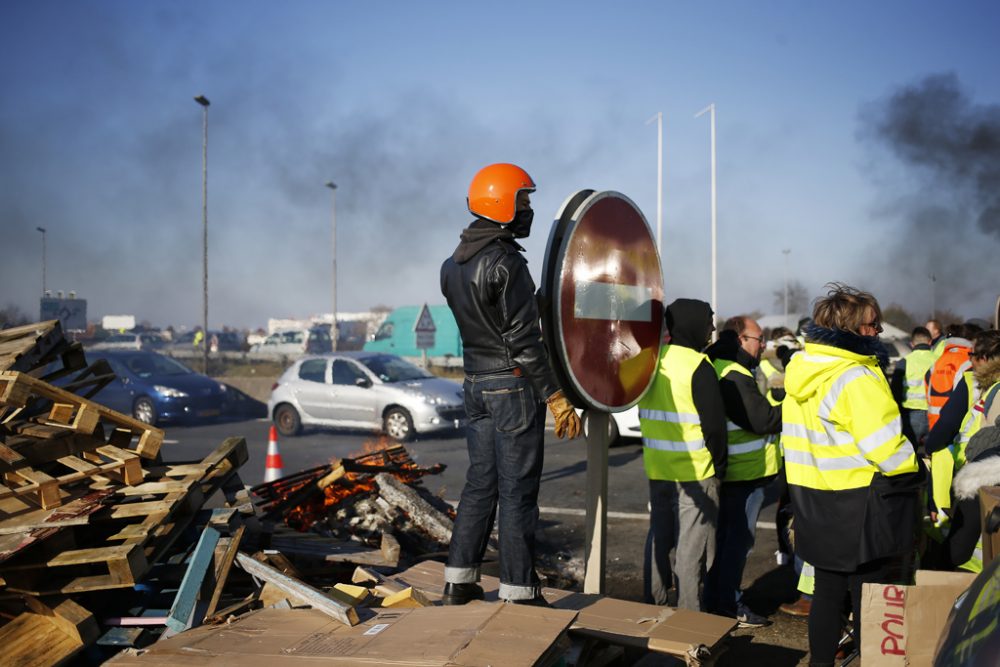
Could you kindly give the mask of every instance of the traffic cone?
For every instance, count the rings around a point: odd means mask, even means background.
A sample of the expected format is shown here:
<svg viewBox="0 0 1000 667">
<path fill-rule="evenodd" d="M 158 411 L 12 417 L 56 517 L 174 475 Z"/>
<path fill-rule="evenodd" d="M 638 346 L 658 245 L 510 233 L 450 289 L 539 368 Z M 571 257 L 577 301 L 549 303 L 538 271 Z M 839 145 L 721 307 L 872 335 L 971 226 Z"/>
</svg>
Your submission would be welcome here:
<svg viewBox="0 0 1000 667">
<path fill-rule="evenodd" d="M 269 439 L 265 465 L 264 482 L 271 482 L 284 476 L 282 458 L 278 448 L 276 427 L 272 425 L 269 432 Z"/>
</svg>

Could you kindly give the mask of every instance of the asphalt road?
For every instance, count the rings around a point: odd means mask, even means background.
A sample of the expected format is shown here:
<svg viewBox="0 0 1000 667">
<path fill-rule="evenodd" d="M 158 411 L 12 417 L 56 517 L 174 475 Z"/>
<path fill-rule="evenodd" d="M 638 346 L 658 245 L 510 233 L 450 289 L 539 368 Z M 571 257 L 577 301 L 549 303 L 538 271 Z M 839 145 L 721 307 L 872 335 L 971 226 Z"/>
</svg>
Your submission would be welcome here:
<svg viewBox="0 0 1000 667">
<path fill-rule="evenodd" d="M 777 606 L 795 597 L 793 573 L 789 567 L 778 567 L 775 562 L 774 498 L 769 497 L 758 525 L 757 544 L 747 564 L 744 580 L 745 599 L 756 611 L 772 618 L 771 627 L 737 631 L 717 665 L 765 664 L 778 666 L 806 664 L 806 620 L 779 614 Z M 540 495 L 541 519 L 538 536 L 539 553 L 544 553 L 549 564 L 555 563 L 566 580 L 582 582 L 585 541 L 586 442 L 583 437 L 567 442 L 556 439 L 551 430 L 547 430 L 543 481 Z M 622 599 L 642 600 L 643 548 L 648 525 L 647 516 L 648 489 L 639 441 L 627 441 L 609 451 L 609 476 L 606 593 Z M 245 484 L 252 485 L 262 482 L 268 441 L 269 421 L 262 419 L 191 426 L 166 426 L 166 441 L 161 451 L 166 461 L 202 459 L 229 436 L 243 436 L 247 441 L 250 457 L 239 473 Z M 367 444 L 378 440 L 373 433 L 318 430 L 278 441 L 286 474 L 364 452 Z M 423 478 L 426 488 L 452 503 L 459 498 L 467 465 L 464 435 L 457 431 L 433 437 L 422 437 L 406 445 L 415 463 L 425 466 L 441 462 L 447 466 L 443 473 Z M 643 661 L 643 665 L 658 664 L 654 661 Z"/>
</svg>

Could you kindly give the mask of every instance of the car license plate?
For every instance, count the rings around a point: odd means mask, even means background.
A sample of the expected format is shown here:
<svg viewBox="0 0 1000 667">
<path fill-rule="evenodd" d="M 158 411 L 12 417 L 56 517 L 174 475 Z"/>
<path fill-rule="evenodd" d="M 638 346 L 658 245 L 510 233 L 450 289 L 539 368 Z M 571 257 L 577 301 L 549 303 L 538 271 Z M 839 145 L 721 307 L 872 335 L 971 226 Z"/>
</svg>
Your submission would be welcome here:
<svg viewBox="0 0 1000 667">
<path fill-rule="evenodd" d="M 197 416 L 202 417 L 210 417 L 219 416 L 222 412 L 218 409 L 208 409 L 204 410 L 198 411 Z"/>
</svg>

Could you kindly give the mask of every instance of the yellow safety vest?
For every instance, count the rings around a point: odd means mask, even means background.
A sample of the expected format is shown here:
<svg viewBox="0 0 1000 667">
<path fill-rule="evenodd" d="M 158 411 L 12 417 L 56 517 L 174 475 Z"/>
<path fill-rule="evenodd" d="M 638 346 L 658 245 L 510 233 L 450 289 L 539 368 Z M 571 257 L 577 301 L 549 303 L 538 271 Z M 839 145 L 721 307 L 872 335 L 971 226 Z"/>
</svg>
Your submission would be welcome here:
<svg viewBox="0 0 1000 667">
<path fill-rule="evenodd" d="M 807 562 L 803 561 L 803 565 L 797 585 L 797 589 L 802 593 L 810 596 L 814 594 L 815 590 L 815 570 L 813 566 Z"/>
<path fill-rule="evenodd" d="M 979 396 L 979 391 L 972 372 L 967 370 L 962 377 L 968 388 L 968 400 L 967 411 L 955 441 L 946 447 L 931 454 L 931 492 L 936 507 L 940 510 L 951 508 L 951 488 L 954 475 L 965 463 L 965 445 L 975 432 L 979 430 L 979 425 L 975 425 L 975 406 Z M 947 516 L 941 515 L 938 520 L 939 527 L 946 520 Z"/>
<path fill-rule="evenodd" d="M 715 474 L 711 453 L 706 446 L 692 391 L 692 378 L 699 365 L 709 359 L 706 355 L 686 347 L 668 344 L 662 347 L 654 380 L 649 390 L 638 404 L 645 470 L 650 480 L 694 481 L 712 478 Z"/>
<path fill-rule="evenodd" d="M 928 410 L 928 404 L 924 379 L 927 372 L 938 357 L 931 349 L 915 350 L 905 357 L 905 378 L 906 392 L 902 407 L 913 410 Z"/>
<path fill-rule="evenodd" d="M 900 413 L 875 357 L 857 354 L 836 347 L 806 342 L 805 351 L 797 354 L 786 372 L 786 397 L 783 403 L 782 447 L 784 451 L 787 480 L 789 484 L 817 490 L 850 490 L 869 486 L 876 473 L 892 475 L 914 472 L 919 470 L 913 446 L 902 436 Z"/>
<path fill-rule="evenodd" d="M 740 427 L 727 419 L 728 449 L 728 459 L 724 481 L 745 481 L 757 479 L 777 474 L 781 466 L 781 458 L 775 434 L 759 435 Z M 736 361 L 717 359 L 712 362 L 720 380 L 730 373 L 740 373 L 752 379 L 752 373 Z"/>
<path fill-rule="evenodd" d="M 980 536 L 973 553 L 969 560 L 958 566 L 961 569 L 978 574 L 982 572 L 983 562 L 982 536 Z"/>
<path fill-rule="evenodd" d="M 759 367 L 766 381 L 766 384 L 769 385 L 772 379 L 777 376 L 783 375 L 783 371 L 779 370 L 770 359 L 761 359 Z M 780 405 L 781 401 L 775 398 L 773 390 L 770 386 L 767 386 L 765 392 L 765 396 L 770 404 L 774 406 Z"/>
</svg>

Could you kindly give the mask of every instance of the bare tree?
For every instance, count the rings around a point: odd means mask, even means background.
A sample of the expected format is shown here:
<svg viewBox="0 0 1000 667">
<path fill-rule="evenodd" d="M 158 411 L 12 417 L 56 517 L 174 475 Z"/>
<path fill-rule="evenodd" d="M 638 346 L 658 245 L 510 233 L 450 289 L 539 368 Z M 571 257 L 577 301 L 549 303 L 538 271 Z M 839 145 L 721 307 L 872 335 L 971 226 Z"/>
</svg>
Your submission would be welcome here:
<svg viewBox="0 0 1000 667">
<path fill-rule="evenodd" d="M 5 329 L 28 324 L 32 321 L 24 311 L 19 307 L 13 304 L 9 304 L 0 310 L 0 329 Z"/>
<path fill-rule="evenodd" d="M 882 309 L 883 320 L 891 324 L 908 333 L 918 324 L 916 317 L 902 306 L 896 303 L 892 303 Z"/>
<path fill-rule="evenodd" d="M 803 283 L 797 280 L 793 280 L 788 283 L 788 313 L 792 314 L 804 312 L 808 310 L 810 299 L 808 290 Z M 779 312 L 784 310 L 785 289 L 783 283 L 782 286 L 772 292 L 775 306 Z"/>
</svg>

